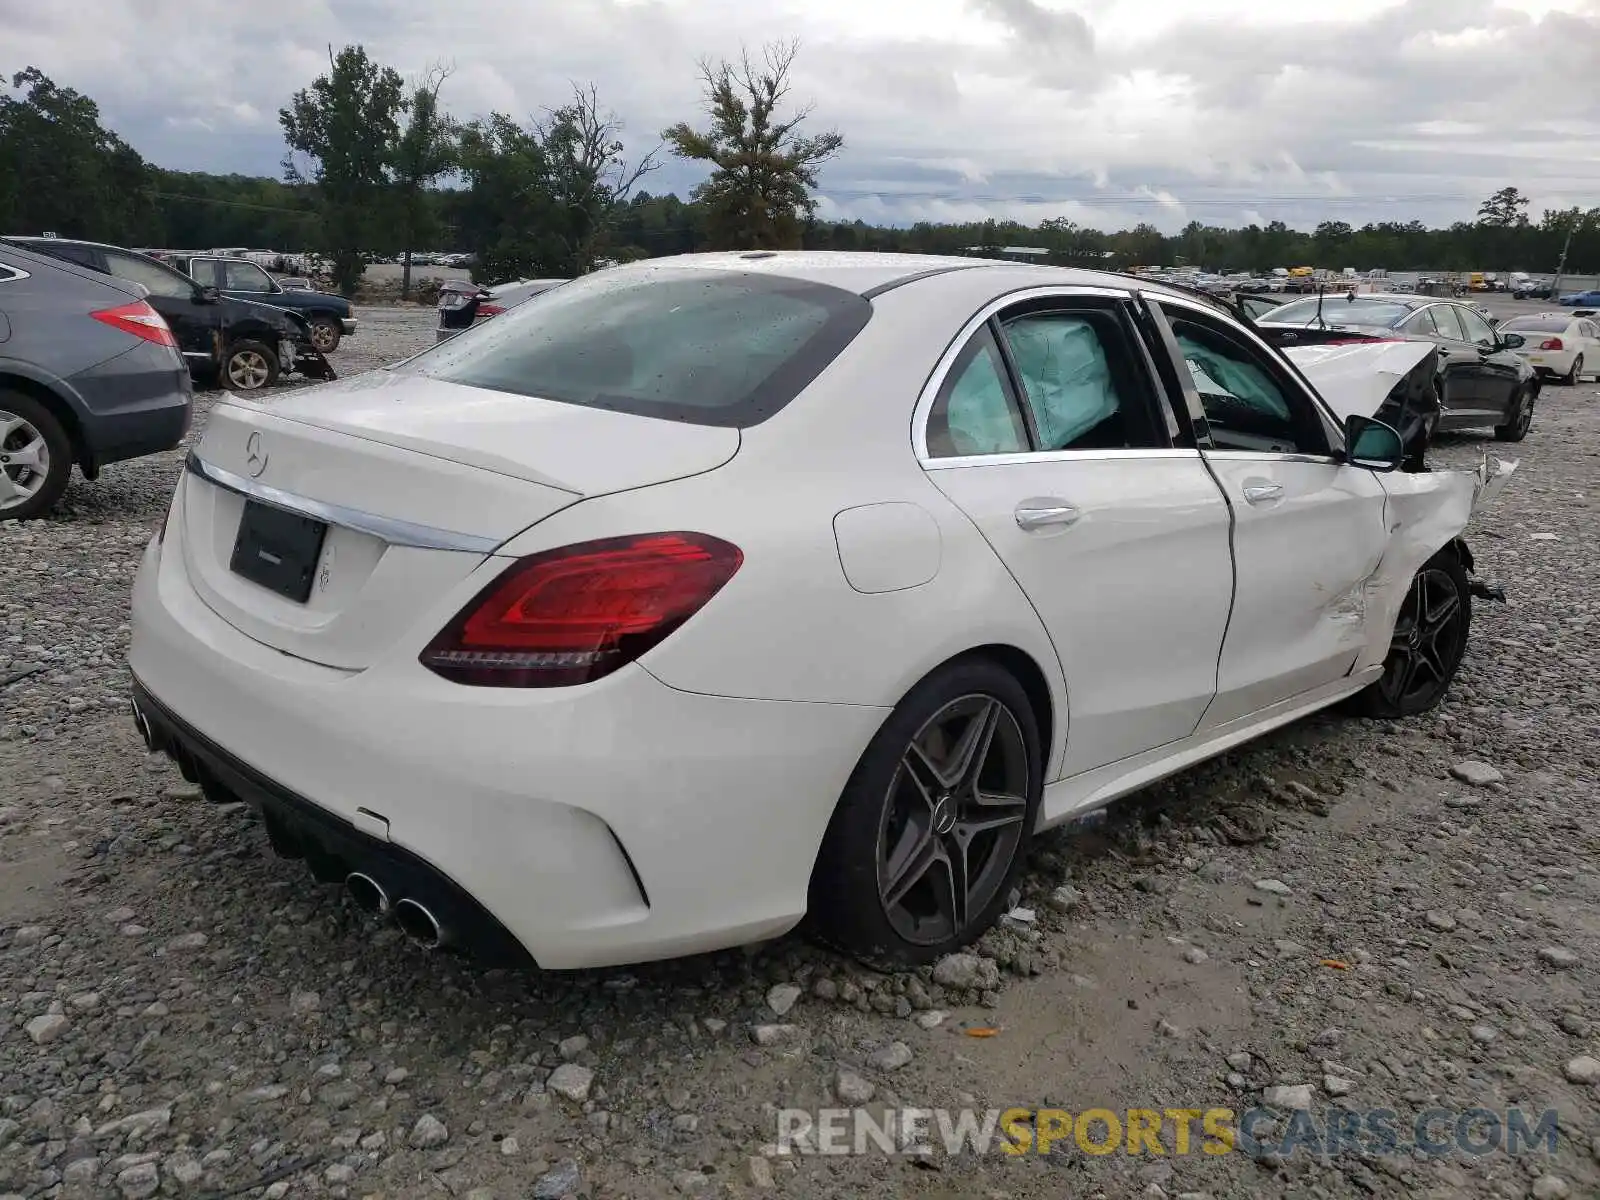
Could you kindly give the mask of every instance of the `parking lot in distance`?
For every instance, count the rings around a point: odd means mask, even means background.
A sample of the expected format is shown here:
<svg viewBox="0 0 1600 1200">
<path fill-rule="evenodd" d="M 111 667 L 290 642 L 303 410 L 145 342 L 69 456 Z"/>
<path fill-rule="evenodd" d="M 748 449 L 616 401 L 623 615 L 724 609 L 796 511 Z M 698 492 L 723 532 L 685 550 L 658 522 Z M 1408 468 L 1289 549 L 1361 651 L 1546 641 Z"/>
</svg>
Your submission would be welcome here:
<svg viewBox="0 0 1600 1200">
<path fill-rule="evenodd" d="M 183 450 L 117 465 L 92 484 L 76 477 L 52 519 L 0 527 L 0 679 L 41 668 L 0 688 L 0 1194 L 42 1195 L 48 1171 L 70 1181 L 74 1162 L 151 1154 L 178 1193 L 250 1184 L 261 1160 L 312 1159 L 316 1166 L 274 1195 L 635 1196 L 766 1193 L 805 1197 L 1106 1196 L 1520 1196 L 1551 1175 L 1574 1197 L 1600 1194 L 1600 1103 L 1572 1063 L 1600 1055 L 1600 868 L 1593 798 L 1600 787 L 1600 556 L 1600 386 L 1545 383 L 1527 441 L 1499 448 L 1487 434 L 1446 437 L 1429 457 L 1441 465 L 1469 466 L 1486 446 L 1522 464 L 1504 494 L 1467 532 L 1482 576 L 1506 588 L 1507 605 L 1478 604 L 1468 658 L 1443 708 L 1419 720 L 1369 725 L 1326 713 L 1129 799 L 1100 824 L 1046 836 L 1029 869 L 1020 918 L 986 936 L 967 973 L 876 975 L 794 938 L 755 950 L 619 971 L 536 976 L 490 972 L 412 948 L 268 850 L 245 812 L 216 812 L 162 760 L 147 759 L 128 718 L 127 601 L 135 565 L 166 509 Z M 1505 1109 L 1534 1101 L 1557 1109 L 1560 1139 L 1555 1155 L 1258 1161 L 1247 1155 L 1084 1155 L 1070 1140 L 1057 1155 L 996 1159 L 766 1158 L 779 1108 L 815 1109 L 870 1092 L 875 1103 L 954 1109 L 1099 1103 L 1114 1110 L 1225 1107 L 1259 1086 L 1332 1088 L 1356 1109 Z M 430 345 L 432 310 L 371 306 L 332 362 L 345 377 Z M 1489 294 L 1478 299 L 1499 318 L 1553 306 Z M 217 393 L 197 396 L 197 433 Z"/>
</svg>

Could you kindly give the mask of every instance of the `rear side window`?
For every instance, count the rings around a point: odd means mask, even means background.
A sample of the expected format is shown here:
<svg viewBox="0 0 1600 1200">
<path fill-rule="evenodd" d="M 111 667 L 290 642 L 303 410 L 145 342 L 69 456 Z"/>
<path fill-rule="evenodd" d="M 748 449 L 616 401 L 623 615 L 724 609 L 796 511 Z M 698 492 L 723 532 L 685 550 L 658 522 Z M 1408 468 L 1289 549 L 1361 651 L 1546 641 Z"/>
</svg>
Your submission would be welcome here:
<svg viewBox="0 0 1600 1200">
<path fill-rule="evenodd" d="M 149 259 L 128 255 L 108 253 L 106 259 L 110 273 L 115 277 L 145 286 L 151 295 L 168 298 L 187 299 L 194 295 L 194 284 L 186 277 Z"/>
<path fill-rule="evenodd" d="M 871 317 L 871 304 L 854 293 L 822 284 L 762 274 L 675 268 L 618 273 L 603 272 L 577 279 L 412 359 L 396 369 L 464 385 L 635 414 L 716 426 L 745 427 L 761 422 L 792 400 L 849 344 Z"/>
<path fill-rule="evenodd" d="M 929 415 L 927 430 L 928 455 L 939 458 L 1028 452 L 1031 448 L 1025 422 L 1008 384 L 1000 352 L 987 325 L 962 350 L 944 382 Z"/>
</svg>

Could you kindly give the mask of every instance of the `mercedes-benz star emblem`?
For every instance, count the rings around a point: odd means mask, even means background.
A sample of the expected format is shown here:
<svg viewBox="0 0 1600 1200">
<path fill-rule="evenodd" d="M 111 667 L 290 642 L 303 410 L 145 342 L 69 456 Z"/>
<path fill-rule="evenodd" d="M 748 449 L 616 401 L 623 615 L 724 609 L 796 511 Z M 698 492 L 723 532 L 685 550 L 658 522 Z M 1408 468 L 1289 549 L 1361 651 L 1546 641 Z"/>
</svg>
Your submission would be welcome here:
<svg viewBox="0 0 1600 1200">
<path fill-rule="evenodd" d="M 267 466 L 268 456 L 262 447 L 262 435 L 257 431 L 249 434 L 246 443 L 246 464 L 250 477 L 259 478 Z"/>
</svg>

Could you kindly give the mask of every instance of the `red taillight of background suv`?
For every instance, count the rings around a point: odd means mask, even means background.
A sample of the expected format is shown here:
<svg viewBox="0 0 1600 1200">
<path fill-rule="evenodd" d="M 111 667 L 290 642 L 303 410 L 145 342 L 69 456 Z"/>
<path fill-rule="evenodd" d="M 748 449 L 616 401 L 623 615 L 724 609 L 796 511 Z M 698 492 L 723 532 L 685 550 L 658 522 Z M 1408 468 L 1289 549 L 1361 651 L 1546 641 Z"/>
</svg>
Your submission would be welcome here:
<svg viewBox="0 0 1600 1200">
<path fill-rule="evenodd" d="M 1542 351 L 1560 351 L 1564 349 L 1564 344 L 1561 338 L 1556 337 L 1546 339 L 1539 345 L 1538 349 Z"/>
<path fill-rule="evenodd" d="M 158 312 L 144 300 L 140 300 L 108 309 L 95 311 L 90 314 L 93 318 L 142 340 L 176 349 L 177 343 L 168 325 Z"/>
</svg>

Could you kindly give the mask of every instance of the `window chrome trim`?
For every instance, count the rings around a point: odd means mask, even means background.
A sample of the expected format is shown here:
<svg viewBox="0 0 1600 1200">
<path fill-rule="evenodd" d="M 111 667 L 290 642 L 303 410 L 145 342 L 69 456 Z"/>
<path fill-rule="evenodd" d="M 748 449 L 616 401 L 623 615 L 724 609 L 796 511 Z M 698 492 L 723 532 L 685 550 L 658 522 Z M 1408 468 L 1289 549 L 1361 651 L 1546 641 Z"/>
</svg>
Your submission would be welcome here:
<svg viewBox="0 0 1600 1200">
<path fill-rule="evenodd" d="M 187 471 L 221 488 L 278 509 L 376 537 L 393 546 L 490 554 L 502 544 L 503 539 L 462 533 L 386 517 L 343 506 L 310 499 L 243 477 L 204 461 L 191 449 L 185 463 Z"/>
<path fill-rule="evenodd" d="M 1200 451 L 1190 448 L 1135 448 L 1023 452 L 953 456 L 928 459 L 922 464 L 927 471 L 967 467 L 1079 462 L 1088 461 L 1119 461 L 1153 459 L 1197 459 Z"/>
<path fill-rule="evenodd" d="M 929 454 L 926 437 L 926 427 L 934 403 L 955 361 L 970 339 L 996 314 L 1015 305 L 1042 299 L 1067 302 L 1082 297 L 1131 301 L 1134 290 L 1099 286 L 1064 286 L 1057 285 L 1020 289 L 992 299 L 964 324 L 942 354 L 920 393 L 912 414 L 912 444 L 919 464 L 928 469 L 942 465 L 976 465 L 997 460 L 1022 461 L 1075 460 L 1106 452 L 1046 451 L 972 456 L 936 457 Z M 1153 451 L 1118 451 L 1142 456 Z"/>
<path fill-rule="evenodd" d="M 1204 452 L 1206 458 L 1227 461 L 1261 461 L 1303 463 L 1340 466 L 1345 464 L 1343 459 L 1332 455 L 1318 455 L 1299 452 L 1258 451 L 1234 449 L 1209 449 Z"/>
<path fill-rule="evenodd" d="M 15 267 L 9 264 L 0 263 L 0 283 L 10 282 L 31 278 L 31 273 L 19 267 Z"/>
</svg>

